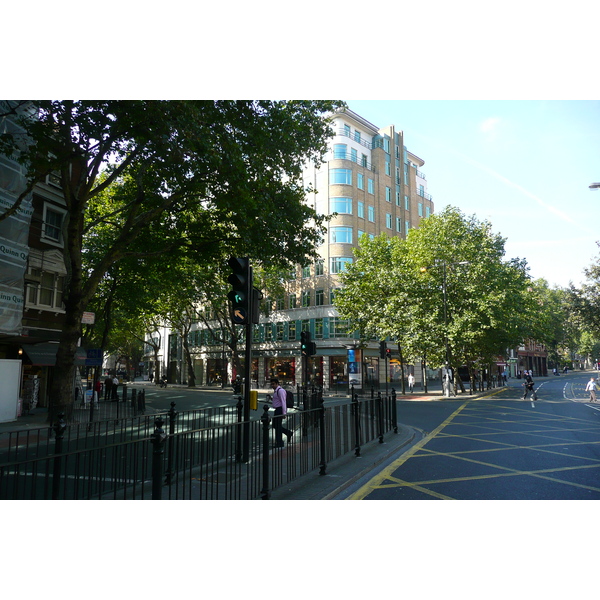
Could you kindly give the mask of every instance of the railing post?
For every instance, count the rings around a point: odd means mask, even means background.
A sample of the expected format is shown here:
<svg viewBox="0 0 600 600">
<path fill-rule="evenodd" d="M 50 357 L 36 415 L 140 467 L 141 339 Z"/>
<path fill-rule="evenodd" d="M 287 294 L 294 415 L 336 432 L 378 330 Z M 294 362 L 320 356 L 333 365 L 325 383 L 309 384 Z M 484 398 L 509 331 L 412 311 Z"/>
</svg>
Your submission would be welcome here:
<svg viewBox="0 0 600 600">
<path fill-rule="evenodd" d="M 58 413 L 58 420 L 53 427 L 55 434 L 55 442 L 53 468 L 52 495 L 52 500 L 58 500 L 59 495 L 62 465 L 63 439 L 66 426 L 64 419 L 64 413 Z"/>
<path fill-rule="evenodd" d="M 261 494 L 263 500 L 268 500 L 270 497 L 269 484 L 269 428 L 270 418 L 268 413 L 269 407 L 266 403 L 263 408 L 263 413 L 261 417 L 262 431 L 262 485 Z"/>
<path fill-rule="evenodd" d="M 392 404 L 391 409 L 391 424 L 395 434 L 399 433 L 398 432 L 397 415 L 396 393 L 394 388 L 392 388 L 391 393 L 391 400 Z"/>
<path fill-rule="evenodd" d="M 358 457 L 360 456 L 360 405 L 358 399 L 358 394 L 354 394 L 352 397 L 352 405 L 354 420 L 355 447 L 355 456 Z"/>
<path fill-rule="evenodd" d="M 136 408 L 137 410 L 137 392 L 136 388 L 133 388 L 131 392 L 131 401 L 133 408 L 133 415 L 135 416 L 137 413 Z"/>
<path fill-rule="evenodd" d="M 377 396 L 376 405 L 377 421 L 379 433 L 379 443 L 384 443 L 383 424 L 383 413 L 382 398 L 381 391 L 379 391 Z"/>
<path fill-rule="evenodd" d="M 243 420 L 243 406 L 242 397 L 240 394 L 236 405 L 237 413 L 236 440 L 236 447 L 235 458 L 236 462 L 242 462 L 242 426 L 241 424 Z"/>
<path fill-rule="evenodd" d="M 165 477 L 165 484 L 169 486 L 172 482 L 173 472 L 174 438 L 176 419 L 178 413 L 175 409 L 176 402 L 171 402 L 171 407 L 169 411 L 169 438 L 167 462 L 167 469 Z"/>
<path fill-rule="evenodd" d="M 154 446 L 152 458 L 152 500 L 162 500 L 163 473 L 163 464 L 164 444 L 167 437 L 162 427 L 164 424 L 164 420 L 159 416 L 155 421 L 155 431 L 152 437 L 151 442 Z"/>
<path fill-rule="evenodd" d="M 325 408 L 323 398 L 321 394 L 320 401 L 319 419 L 320 437 L 320 453 L 321 459 L 319 467 L 320 467 L 319 475 L 326 475 L 327 462 L 326 461 L 326 443 L 325 420 Z"/>
</svg>

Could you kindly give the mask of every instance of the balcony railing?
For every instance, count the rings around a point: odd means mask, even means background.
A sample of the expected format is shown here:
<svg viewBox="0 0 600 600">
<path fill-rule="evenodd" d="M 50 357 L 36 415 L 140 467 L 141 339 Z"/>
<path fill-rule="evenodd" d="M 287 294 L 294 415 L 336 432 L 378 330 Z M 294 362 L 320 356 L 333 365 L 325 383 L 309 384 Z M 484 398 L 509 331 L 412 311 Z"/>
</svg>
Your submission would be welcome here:
<svg viewBox="0 0 600 600">
<path fill-rule="evenodd" d="M 351 153 L 334 152 L 333 157 L 334 160 L 348 160 L 357 164 L 371 171 L 375 171 L 374 167 L 371 162 L 366 161 L 361 158 L 357 157 L 353 157 Z"/>
<path fill-rule="evenodd" d="M 359 143 L 370 150 L 373 149 L 373 145 L 365 140 L 362 139 L 362 136 L 358 137 L 355 133 L 349 132 L 343 129 L 338 129 L 338 135 L 350 138 L 350 139 Z"/>
</svg>

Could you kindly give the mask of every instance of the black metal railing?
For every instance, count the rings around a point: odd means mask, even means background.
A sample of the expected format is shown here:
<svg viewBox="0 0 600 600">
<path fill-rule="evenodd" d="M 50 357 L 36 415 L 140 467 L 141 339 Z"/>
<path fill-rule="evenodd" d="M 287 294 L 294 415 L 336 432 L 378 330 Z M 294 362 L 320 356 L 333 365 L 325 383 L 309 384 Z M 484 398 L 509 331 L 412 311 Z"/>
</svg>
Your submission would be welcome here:
<svg viewBox="0 0 600 600">
<path fill-rule="evenodd" d="M 237 405 L 234 419 L 230 416 L 234 411 L 210 412 L 190 411 L 179 415 L 173 402 L 170 411 L 140 421 L 136 430 L 131 419 L 122 435 L 92 436 L 86 427 L 78 429 L 81 437 L 61 419 L 52 428 L 40 429 L 29 438 L 35 441 L 26 453 L 9 447 L 7 452 L 0 452 L 0 499 L 269 499 L 271 491 L 307 473 L 325 475 L 330 462 L 352 451 L 358 456 L 363 445 L 378 438 L 380 443 L 388 432 L 397 432 L 395 395 L 362 399 L 355 395 L 350 401 L 326 407 L 320 392 L 312 390 L 301 394 L 302 407 L 288 413 L 285 426 L 294 433 L 285 448 L 276 448 L 273 420 L 265 404 L 259 417 L 244 423 Z M 242 460 L 242 437 L 248 435 L 247 446 L 250 450 L 248 460 Z"/>
</svg>

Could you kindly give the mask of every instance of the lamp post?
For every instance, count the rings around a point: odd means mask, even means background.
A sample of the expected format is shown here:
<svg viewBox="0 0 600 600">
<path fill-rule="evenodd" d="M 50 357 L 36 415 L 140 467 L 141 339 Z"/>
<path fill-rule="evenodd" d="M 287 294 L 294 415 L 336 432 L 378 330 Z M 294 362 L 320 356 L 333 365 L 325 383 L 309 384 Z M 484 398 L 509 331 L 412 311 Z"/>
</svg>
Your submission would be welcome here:
<svg viewBox="0 0 600 600">
<path fill-rule="evenodd" d="M 589 189 L 593 191 L 600 189 L 600 182 L 596 182 L 589 185 Z"/>
</svg>

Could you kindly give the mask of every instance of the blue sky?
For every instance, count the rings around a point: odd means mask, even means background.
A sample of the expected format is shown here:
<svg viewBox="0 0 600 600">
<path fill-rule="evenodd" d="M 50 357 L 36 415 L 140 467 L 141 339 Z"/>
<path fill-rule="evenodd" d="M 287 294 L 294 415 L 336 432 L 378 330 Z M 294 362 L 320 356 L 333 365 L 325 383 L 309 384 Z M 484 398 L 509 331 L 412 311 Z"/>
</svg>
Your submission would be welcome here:
<svg viewBox="0 0 600 600">
<path fill-rule="evenodd" d="M 404 131 L 407 148 L 425 161 L 422 171 L 426 174 L 429 192 L 433 197 L 436 213 L 448 205 L 456 206 L 466 214 L 491 222 L 493 230 L 506 238 L 506 258 L 518 257 L 527 259 L 532 277 L 545 279 L 552 285 L 566 287 L 571 280 L 577 286 L 585 279 L 583 272 L 600 254 L 596 241 L 600 241 L 600 191 L 591 191 L 588 186 L 593 182 L 600 182 L 600 101 L 510 100 L 503 101 L 419 100 L 377 100 L 359 101 L 347 100 L 349 107 L 380 128 L 392 124 Z"/>
</svg>

